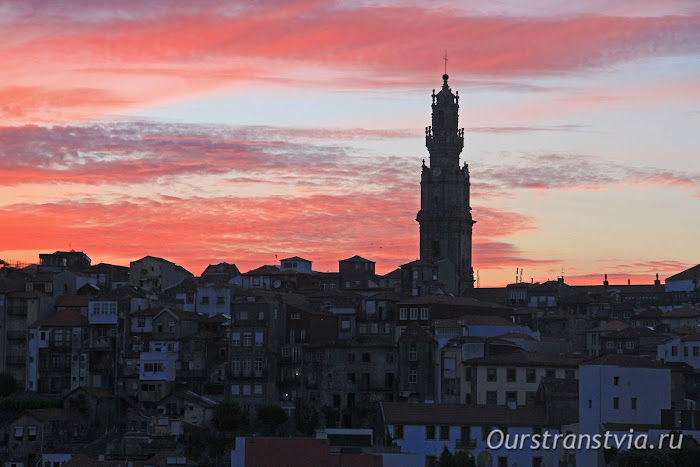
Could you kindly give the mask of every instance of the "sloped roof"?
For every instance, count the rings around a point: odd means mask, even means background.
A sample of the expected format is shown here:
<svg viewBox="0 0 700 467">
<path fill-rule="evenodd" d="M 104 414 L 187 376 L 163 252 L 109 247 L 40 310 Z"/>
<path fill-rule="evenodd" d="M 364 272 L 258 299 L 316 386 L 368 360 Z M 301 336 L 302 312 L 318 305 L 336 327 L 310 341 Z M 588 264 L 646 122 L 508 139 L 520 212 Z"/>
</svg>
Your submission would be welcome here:
<svg viewBox="0 0 700 467">
<path fill-rule="evenodd" d="M 32 328 L 41 327 L 76 327 L 87 326 L 89 322 L 88 318 L 80 313 L 71 309 L 66 309 L 43 319 L 37 321 L 31 325 Z"/>
<path fill-rule="evenodd" d="M 665 279 L 666 282 L 671 281 L 691 280 L 691 281 L 696 279 L 700 280 L 700 264 L 697 265 L 680 272 Z"/>
<path fill-rule="evenodd" d="M 681 307 L 676 309 L 673 309 L 663 314 L 662 318 L 689 318 L 696 317 L 700 315 L 700 309 L 690 305 L 686 304 Z"/>
<path fill-rule="evenodd" d="M 608 354 L 586 362 L 582 362 L 581 366 L 597 365 L 608 366 L 633 367 L 662 368 L 661 362 L 645 357 L 633 355 Z"/>
<path fill-rule="evenodd" d="M 375 262 L 362 257 L 360 256 L 356 255 L 352 257 L 342 260 L 339 261 L 342 262 L 360 262 L 375 263 Z"/>
<path fill-rule="evenodd" d="M 279 261 L 289 261 L 306 262 L 311 263 L 312 261 L 302 258 L 298 256 L 292 256 L 294 257 L 286 258 Z"/>
<path fill-rule="evenodd" d="M 628 327 L 630 325 L 619 321 L 615 320 L 591 329 L 590 329 L 585 332 L 614 332 L 619 331 Z"/>
<path fill-rule="evenodd" d="M 76 410 L 59 408 L 47 408 L 43 409 L 37 409 L 25 410 L 23 414 L 28 415 L 42 422 L 50 422 L 59 421 L 83 423 L 87 423 L 89 422 L 85 416 Z"/>
<path fill-rule="evenodd" d="M 576 367 L 581 363 L 580 359 L 536 352 L 530 352 L 521 349 L 505 354 L 497 354 L 468 360 L 469 365 L 474 366 L 480 365 L 483 366 L 490 365 L 527 366 L 531 367 L 535 366 L 558 367 Z"/>
<path fill-rule="evenodd" d="M 648 337 L 652 337 L 664 335 L 658 331 L 654 331 L 646 327 L 641 327 L 627 327 L 616 332 L 613 332 L 607 335 L 602 337 L 602 339 L 623 339 L 627 338 Z"/>
<path fill-rule="evenodd" d="M 278 274 L 282 272 L 277 266 L 269 265 L 264 265 L 259 267 L 242 274 L 243 276 L 254 275 L 271 275 Z"/>
<path fill-rule="evenodd" d="M 68 393 L 63 399 L 78 391 L 82 391 L 95 398 L 100 399 L 112 399 L 117 397 L 107 390 L 103 388 L 86 386 L 80 386 L 73 390 Z"/>
<path fill-rule="evenodd" d="M 546 414 L 543 406 L 529 405 L 518 406 L 514 409 L 501 405 L 461 404 L 435 404 L 391 402 L 381 402 L 382 415 L 386 424 L 423 425 L 429 424 L 440 425 L 475 425 L 539 427 L 547 425 Z"/>
</svg>

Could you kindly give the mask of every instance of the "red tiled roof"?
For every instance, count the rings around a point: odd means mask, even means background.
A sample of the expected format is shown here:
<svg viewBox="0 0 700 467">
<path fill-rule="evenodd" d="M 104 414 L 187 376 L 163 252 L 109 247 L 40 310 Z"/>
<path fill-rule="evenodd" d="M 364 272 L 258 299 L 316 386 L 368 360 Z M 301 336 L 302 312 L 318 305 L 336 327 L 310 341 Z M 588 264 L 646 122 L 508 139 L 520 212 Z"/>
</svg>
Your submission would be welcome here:
<svg viewBox="0 0 700 467">
<path fill-rule="evenodd" d="M 532 427 L 537 426 L 547 426 L 547 421 L 544 406 L 526 405 L 519 406 L 514 409 L 502 405 L 452 404 L 437 404 L 386 402 L 381 402 L 383 418 L 387 424 L 419 425 L 427 424 L 444 425 L 484 425 Z"/>
<path fill-rule="evenodd" d="M 89 322 L 88 318 L 80 313 L 71 309 L 66 309 L 48 317 L 37 321 L 31 326 L 32 328 L 39 327 L 76 327 L 87 326 Z"/>
</svg>

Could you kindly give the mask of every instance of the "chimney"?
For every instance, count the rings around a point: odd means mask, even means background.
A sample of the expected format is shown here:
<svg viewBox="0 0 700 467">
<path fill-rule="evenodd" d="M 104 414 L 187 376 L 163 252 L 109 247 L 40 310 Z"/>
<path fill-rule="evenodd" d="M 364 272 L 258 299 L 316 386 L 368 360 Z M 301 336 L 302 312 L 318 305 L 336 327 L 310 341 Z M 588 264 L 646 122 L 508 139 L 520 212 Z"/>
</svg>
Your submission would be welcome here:
<svg viewBox="0 0 700 467">
<path fill-rule="evenodd" d="M 660 286 L 659 274 L 657 272 L 656 274 L 656 278 L 654 282 L 655 287 L 656 286 Z"/>
<path fill-rule="evenodd" d="M 605 274 L 604 277 L 603 285 L 607 288 L 607 287 L 609 284 L 607 276 L 607 274 Z"/>
</svg>

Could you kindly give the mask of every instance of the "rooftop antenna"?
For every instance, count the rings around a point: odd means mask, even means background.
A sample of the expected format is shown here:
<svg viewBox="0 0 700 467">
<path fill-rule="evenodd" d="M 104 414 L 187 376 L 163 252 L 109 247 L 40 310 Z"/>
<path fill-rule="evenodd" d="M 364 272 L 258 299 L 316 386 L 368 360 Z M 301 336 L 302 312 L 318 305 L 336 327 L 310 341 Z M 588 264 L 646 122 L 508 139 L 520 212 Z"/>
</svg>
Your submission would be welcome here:
<svg viewBox="0 0 700 467">
<path fill-rule="evenodd" d="M 445 61 L 444 70 L 444 74 L 447 74 L 447 72 L 446 70 L 448 58 L 447 57 L 447 52 L 445 48 L 445 56 L 443 60 Z"/>
<path fill-rule="evenodd" d="M 479 288 L 480 288 L 480 281 L 479 274 L 479 270 L 477 270 L 476 273 L 477 273 L 476 282 L 476 287 Z"/>
<path fill-rule="evenodd" d="M 520 268 L 520 273 L 519 282 L 522 283 L 523 281 L 522 277 L 523 273 L 523 268 Z"/>
</svg>

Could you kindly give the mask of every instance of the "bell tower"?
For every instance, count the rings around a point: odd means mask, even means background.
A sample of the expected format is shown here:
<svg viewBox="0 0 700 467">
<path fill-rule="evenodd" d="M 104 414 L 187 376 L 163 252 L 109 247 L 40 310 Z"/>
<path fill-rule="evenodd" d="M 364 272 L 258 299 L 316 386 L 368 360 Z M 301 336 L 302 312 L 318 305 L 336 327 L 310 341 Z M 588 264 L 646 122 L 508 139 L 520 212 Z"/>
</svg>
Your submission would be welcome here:
<svg viewBox="0 0 700 467">
<path fill-rule="evenodd" d="M 458 127 L 459 93 L 453 94 L 448 84 L 448 75 L 444 73 L 442 89 L 436 94 L 434 89 L 432 96 L 432 125 L 425 129 L 426 146 L 429 153 L 429 167 L 423 160 L 421 179 L 421 207 L 416 219 L 420 226 L 420 260 L 436 261 L 448 258 L 455 266 L 459 277 L 460 291 L 474 286 L 472 263 L 472 227 L 475 222 L 471 216 L 469 171 L 466 162 L 460 168 L 460 155 L 464 145 L 464 129 Z"/>
</svg>

